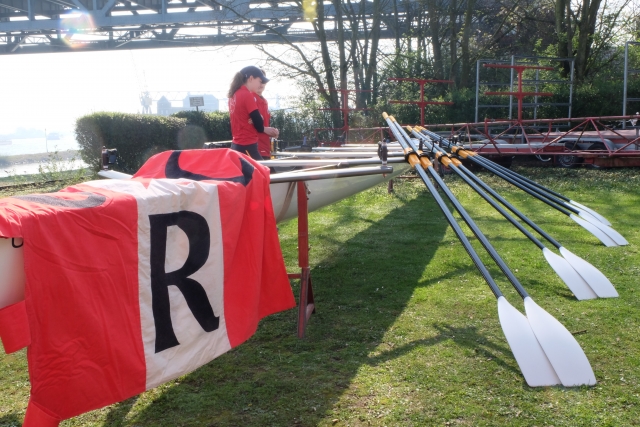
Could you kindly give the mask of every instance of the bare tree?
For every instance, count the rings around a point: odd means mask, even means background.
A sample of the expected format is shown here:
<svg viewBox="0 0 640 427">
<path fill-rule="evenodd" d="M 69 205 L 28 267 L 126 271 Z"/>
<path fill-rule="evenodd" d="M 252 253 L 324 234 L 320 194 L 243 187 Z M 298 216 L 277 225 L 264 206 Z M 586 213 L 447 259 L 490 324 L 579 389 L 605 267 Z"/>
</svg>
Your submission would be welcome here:
<svg viewBox="0 0 640 427">
<path fill-rule="evenodd" d="M 625 8 L 630 4 L 630 0 L 625 0 L 615 4 L 611 4 L 604 0 L 579 0 L 572 4 L 570 0 L 555 0 L 555 27 L 558 46 L 557 51 L 560 57 L 575 58 L 575 70 L 577 79 L 582 80 L 589 75 L 599 55 L 592 55 L 592 51 L 602 53 L 606 47 L 610 46 L 615 38 L 616 30 L 619 26 Z M 565 75 L 568 71 L 568 64 L 565 64 Z"/>
</svg>

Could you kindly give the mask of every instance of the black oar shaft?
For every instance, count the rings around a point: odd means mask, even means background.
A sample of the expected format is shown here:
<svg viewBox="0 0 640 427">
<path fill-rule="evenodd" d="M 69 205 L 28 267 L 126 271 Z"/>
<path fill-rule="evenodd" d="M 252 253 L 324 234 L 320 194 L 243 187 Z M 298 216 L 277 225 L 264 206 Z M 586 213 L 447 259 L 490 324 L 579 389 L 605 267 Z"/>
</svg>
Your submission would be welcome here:
<svg viewBox="0 0 640 427">
<path fill-rule="evenodd" d="M 522 298 L 526 298 L 528 294 L 496 251 L 463 207 L 444 182 L 431 166 L 426 168 L 435 181 L 440 187 L 462 217 L 473 233 L 494 261 L 516 289 Z M 396 128 L 398 134 L 396 138 L 400 137 L 399 141 L 403 141 L 415 151 L 418 152 L 417 148 L 411 139 L 397 123 L 393 121 L 390 126 Z"/>
<path fill-rule="evenodd" d="M 476 176 L 463 165 L 457 167 L 466 174 L 489 193 L 502 204 L 506 207 L 515 215 L 532 228 L 539 234 L 557 248 L 561 247 L 560 243 L 543 230 L 536 224 L 512 205 L 496 192 Z"/>
<path fill-rule="evenodd" d="M 469 241 L 457 222 L 449 210 L 446 204 L 429 178 L 425 171 L 420 164 L 417 154 L 411 154 L 410 162 L 421 178 L 443 213 L 460 241 L 485 280 L 491 289 L 496 298 L 503 296 L 498 286 L 491 276 L 488 270 Z M 401 136 L 397 134 L 397 130 L 392 126 L 392 122 L 387 118 L 388 123 L 392 132 L 398 141 L 401 141 Z"/>
<path fill-rule="evenodd" d="M 480 156 L 468 156 L 467 158 L 471 161 L 485 168 L 493 173 L 499 177 L 512 184 L 533 197 L 539 200 L 556 209 L 565 215 L 570 216 L 571 212 L 564 207 L 566 206 L 561 206 L 553 202 L 547 198 L 532 190 L 525 186 L 521 185 L 510 178 L 501 172 L 496 170 L 489 165 L 486 164 L 476 157 L 482 157 Z M 574 213 L 579 213 L 576 209 Z"/>
<path fill-rule="evenodd" d="M 521 220 L 532 228 L 544 238 L 557 248 L 561 248 L 560 244 L 537 225 L 507 201 L 478 177 L 470 171 L 463 164 L 454 165 L 457 173 L 466 180 L 459 172 L 463 173 L 502 204 Z M 483 197 L 522 232 L 528 237 L 541 249 L 544 247 L 537 239 L 534 240 L 529 237 L 528 230 L 522 229 L 520 224 L 511 217 L 504 214 L 500 207 L 495 206 L 490 198 L 484 196 Z M 436 147 L 430 141 L 426 140 L 426 136 L 413 130 L 413 134 L 422 139 L 426 143 L 428 147 Z M 473 188 L 478 192 L 476 188 L 469 184 Z"/>
<path fill-rule="evenodd" d="M 553 195 L 565 201 L 569 202 L 571 199 L 534 181 L 519 174 L 497 163 L 493 162 L 492 163 L 501 170 L 502 170 L 519 179 L 526 182 L 531 185 L 536 187 L 541 190 Z"/>
<path fill-rule="evenodd" d="M 460 170 L 458 168 L 455 164 L 451 164 L 450 168 L 459 176 L 484 199 L 506 219 L 510 222 L 529 239 L 541 249 L 546 247 L 534 236 L 499 205 L 486 193 Z"/>
<path fill-rule="evenodd" d="M 515 176 L 511 173 L 505 172 L 505 168 L 488 159 L 484 158 L 481 156 L 471 156 L 482 163 L 482 166 L 490 170 L 494 173 L 501 173 L 509 179 L 514 181 L 514 185 L 518 185 L 522 188 L 526 188 L 555 203 L 562 206 L 575 214 L 579 214 L 579 210 L 563 203 L 563 201 L 541 189 L 533 186 L 520 178 Z"/>
<path fill-rule="evenodd" d="M 580 214 L 579 210 L 570 206 L 566 206 L 563 202 L 563 200 L 568 201 L 569 199 L 516 173 L 490 160 L 478 155 L 471 155 L 468 159 L 490 171 L 516 186 L 531 195 L 531 191 L 535 192 L 541 197 L 533 196 L 559 210 L 564 208 L 565 215 L 567 209 L 575 214 Z M 423 129 L 424 133 L 429 136 L 435 136 L 440 142 L 445 144 L 450 150 L 454 145 L 446 139 L 430 131 Z M 556 205 L 549 203 L 549 201 L 556 203 Z M 525 190 L 525 187 L 530 190 L 530 191 Z"/>
<path fill-rule="evenodd" d="M 478 227 L 449 189 L 444 182 L 433 168 L 429 168 L 428 170 L 437 184 L 441 187 L 444 193 L 454 206 L 465 222 L 482 245 L 499 267 L 523 298 L 526 298 L 528 295 L 517 279 Z"/>
</svg>

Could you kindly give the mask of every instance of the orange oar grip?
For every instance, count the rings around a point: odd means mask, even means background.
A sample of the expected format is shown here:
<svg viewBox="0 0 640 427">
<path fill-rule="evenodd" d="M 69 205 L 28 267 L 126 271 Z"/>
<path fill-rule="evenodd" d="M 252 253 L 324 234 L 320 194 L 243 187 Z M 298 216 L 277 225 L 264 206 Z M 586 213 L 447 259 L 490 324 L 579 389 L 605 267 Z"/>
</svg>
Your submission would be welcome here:
<svg viewBox="0 0 640 427">
<path fill-rule="evenodd" d="M 447 156 L 440 152 L 437 152 L 435 155 L 436 159 L 437 159 L 444 165 L 448 167 L 451 163 L 451 161 L 448 156 Z"/>
<path fill-rule="evenodd" d="M 420 161 L 416 153 L 414 152 L 410 152 L 407 156 L 407 160 L 411 166 L 415 168 L 420 162 Z"/>
<path fill-rule="evenodd" d="M 476 153 L 465 150 L 459 147 L 453 146 L 452 145 L 451 150 L 451 151 L 461 157 L 466 159 L 468 157 L 477 155 Z"/>
<path fill-rule="evenodd" d="M 452 163 L 456 166 L 461 166 L 462 164 L 459 160 L 455 158 L 452 158 L 450 159 Z"/>
<path fill-rule="evenodd" d="M 427 169 L 427 168 L 432 166 L 432 163 L 427 156 L 422 156 L 421 158 L 420 156 L 420 161 L 423 168 Z"/>
</svg>

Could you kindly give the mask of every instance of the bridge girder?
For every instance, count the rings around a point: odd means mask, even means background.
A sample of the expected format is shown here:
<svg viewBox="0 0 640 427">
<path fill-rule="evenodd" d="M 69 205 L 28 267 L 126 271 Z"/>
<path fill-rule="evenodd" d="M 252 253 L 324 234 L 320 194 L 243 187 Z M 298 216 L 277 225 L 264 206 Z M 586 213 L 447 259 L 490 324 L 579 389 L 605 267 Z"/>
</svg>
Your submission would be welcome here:
<svg viewBox="0 0 640 427">
<path fill-rule="evenodd" d="M 317 41 L 316 34 L 309 25 L 305 26 L 299 5 L 292 1 L 285 2 L 270 0 L 140 0 L 136 2 L 124 0 L 0 0 L 0 55 L 19 54 L 154 48 L 224 45 L 282 43 L 284 37 L 292 43 Z M 331 22 L 337 17 L 333 5 L 324 4 L 326 21 Z M 365 19 L 371 20 L 374 12 L 372 3 L 368 0 L 364 0 Z M 383 23 L 380 36 L 386 38 L 395 37 L 395 33 Z M 382 15 L 394 14 L 391 2 L 383 2 Z M 403 3 L 398 11 L 400 19 L 404 17 L 406 8 L 415 0 Z M 337 31 L 330 29 L 326 33 L 329 40 L 337 39 Z M 359 37 L 367 36 L 361 31 Z M 357 9 L 359 3 L 353 3 Z"/>
</svg>

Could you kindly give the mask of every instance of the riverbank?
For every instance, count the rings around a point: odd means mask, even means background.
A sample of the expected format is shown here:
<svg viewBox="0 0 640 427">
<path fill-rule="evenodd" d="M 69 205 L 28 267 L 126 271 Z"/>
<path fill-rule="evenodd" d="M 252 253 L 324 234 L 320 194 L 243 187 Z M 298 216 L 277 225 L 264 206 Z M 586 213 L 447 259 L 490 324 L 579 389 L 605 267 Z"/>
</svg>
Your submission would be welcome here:
<svg viewBox="0 0 640 427">
<path fill-rule="evenodd" d="M 63 171 L 76 171 L 88 167 L 80 158 L 78 150 L 67 150 L 61 152 L 45 153 L 23 154 L 11 156 L 0 156 L 0 182 L 8 182 L 15 181 L 22 182 L 31 178 L 31 176 L 43 176 L 47 178 Z"/>
<path fill-rule="evenodd" d="M 23 154 L 7 156 L 0 155 L 0 168 L 5 168 L 14 166 L 18 166 L 22 164 L 45 163 L 50 161 L 54 153 L 39 153 Z M 78 150 L 67 150 L 55 153 L 60 159 L 66 161 L 80 158 Z"/>
</svg>

